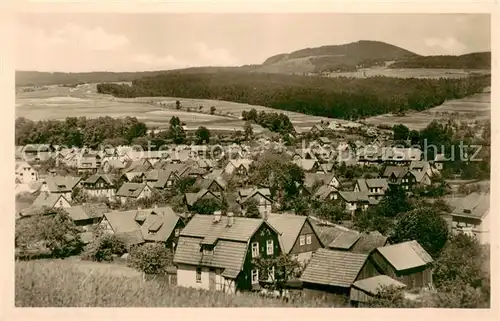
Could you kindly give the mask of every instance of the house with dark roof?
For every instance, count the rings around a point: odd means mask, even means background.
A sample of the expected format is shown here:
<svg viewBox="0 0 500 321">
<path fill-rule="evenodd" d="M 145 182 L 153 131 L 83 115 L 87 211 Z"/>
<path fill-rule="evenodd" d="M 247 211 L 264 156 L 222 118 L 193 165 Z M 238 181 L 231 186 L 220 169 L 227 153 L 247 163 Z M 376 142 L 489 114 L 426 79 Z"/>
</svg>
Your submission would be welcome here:
<svg viewBox="0 0 500 321">
<path fill-rule="evenodd" d="M 416 240 L 376 248 L 370 255 L 370 260 L 376 267 L 379 272 L 403 283 L 410 289 L 416 288 L 431 287 L 433 283 L 432 278 L 432 267 L 434 262 L 432 258 L 422 247 Z"/>
<path fill-rule="evenodd" d="M 345 251 L 350 251 L 356 253 L 360 253 L 369 254 L 375 249 L 389 244 L 388 237 L 382 235 L 380 232 L 372 231 L 368 233 L 361 233 L 354 231 L 348 230 L 350 231 L 344 231 L 337 235 L 331 242 L 327 244 L 327 247 L 334 250 Z"/>
<path fill-rule="evenodd" d="M 269 188 L 257 188 L 249 189 L 245 188 L 239 190 L 238 204 L 245 208 L 250 201 L 256 202 L 258 208 L 260 213 L 264 216 L 265 214 L 270 213 L 272 209 L 272 205 L 274 202 L 271 197 L 271 193 Z"/>
<path fill-rule="evenodd" d="M 91 197 L 105 197 L 109 199 L 114 198 L 115 194 L 116 187 L 114 182 L 114 178 L 108 174 L 94 174 L 83 181 L 82 186 L 84 191 Z"/>
<path fill-rule="evenodd" d="M 50 209 L 62 208 L 66 209 L 72 206 L 71 204 L 63 194 L 58 194 L 45 192 L 41 192 L 38 196 L 30 206 L 20 211 L 20 217 L 25 217 L 32 216 Z"/>
<path fill-rule="evenodd" d="M 316 124 L 310 128 L 309 133 L 314 134 L 319 134 L 323 133 L 326 129 L 325 125 L 321 123 L 317 123 L 319 124 Z"/>
<path fill-rule="evenodd" d="M 490 197 L 489 193 L 472 193 L 461 200 L 451 213 L 452 221 L 452 232 L 458 232 L 465 233 L 471 236 L 475 236 L 481 244 L 489 243 L 489 238 L 490 222 L 489 218 L 490 204 Z"/>
<path fill-rule="evenodd" d="M 199 185 L 201 189 L 205 189 L 215 193 L 220 193 L 220 194 L 224 193 L 227 187 L 227 181 L 221 177 L 215 177 L 213 178 L 206 178 L 200 179 L 197 183 L 197 185 Z"/>
<path fill-rule="evenodd" d="M 154 168 L 153 167 L 153 166 L 148 160 L 144 159 L 139 159 L 137 160 L 133 160 L 129 165 L 124 171 L 126 173 L 144 173 Z"/>
<path fill-rule="evenodd" d="M 354 190 L 356 192 L 363 192 L 368 194 L 368 196 L 376 200 L 380 200 L 385 194 L 389 187 L 387 179 L 381 178 L 374 178 L 370 179 L 357 179 L 356 184 Z"/>
<path fill-rule="evenodd" d="M 98 153 L 92 152 L 93 153 L 85 152 L 80 155 L 78 155 L 78 159 L 77 164 L 78 173 L 96 173 L 97 171 L 101 166 L 101 158 Z"/>
<path fill-rule="evenodd" d="M 153 171 L 146 172 L 144 178 L 147 184 L 153 188 L 161 190 L 165 189 L 169 189 L 173 188 L 179 179 L 179 178 L 176 172 L 171 170 L 151 170 Z"/>
<path fill-rule="evenodd" d="M 325 292 L 349 297 L 352 284 L 359 280 L 369 278 L 380 274 L 372 263 L 368 259 L 368 254 L 355 253 L 346 251 L 337 251 L 323 248 L 316 251 L 300 277 L 304 291 L 308 294 L 308 292 Z"/>
<path fill-rule="evenodd" d="M 177 284 L 180 286 L 233 293 L 237 291 L 260 290 L 266 281 L 274 279 L 274 271 L 261 271 L 255 263 L 257 258 L 277 258 L 282 251 L 279 233 L 276 229 L 263 219 L 258 219 L 229 216 L 213 215 L 209 216 L 196 214 L 181 232 L 174 258 L 174 263 L 177 268 Z"/>
<path fill-rule="evenodd" d="M 322 185 L 316 190 L 312 196 L 313 196 L 313 198 L 319 201 L 337 200 L 339 196 L 338 194 L 338 190 L 334 187 L 333 187 L 326 185 Z"/>
<path fill-rule="evenodd" d="M 338 191 L 339 200 L 345 205 L 346 210 L 353 213 L 358 209 L 365 210 L 370 206 L 378 204 L 378 201 L 368 196 L 368 192 L 344 191 Z"/>
<path fill-rule="evenodd" d="M 384 288 L 393 288 L 402 289 L 406 288 L 406 285 L 386 275 L 379 275 L 357 281 L 352 284 L 350 292 L 350 304 L 359 307 L 363 307 L 372 300 L 376 298 Z"/>
<path fill-rule="evenodd" d="M 108 173 L 114 169 L 123 170 L 127 167 L 126 166 L 125 162 L 124 162 L 119 159 L 104 159 L 102 162 L 101 167 L 105 173 Z"/>
<path fill-rule="evenodd" d="M 183 219 L 168 206 L 145 209 L 140 209 L 125 211 L 113 211 L 105 213 L 103 218 L 100 224 L 106 231 L 115 235 L 124 241 L 127 247 L 148 242 L 161 242 L 173 250 L 176 248 L 180 232 L 185 225 Z"/>
<path fill-rule="evenodd" d="M 184 201 L 187 206 L 188 210 L 192 210 L 196 203 L 202 200 L 212 200 L 220 204 L 222 201 L 222 195 L 219 193 L 215 192 L 205 189 L 200 189 L 198 192 L 194 193 L 185 193 L 184 196 Z"/>
<path fill-rule="evenodd" d="M 80 205 L 74 206 L 65 209 L 65 210 L 77 226 L 81 226 L 86 227 L 99 223 L 103 217 L 105 213 L 109 211 L 109 209 L 106 204 L 100 203 L 88 203 Z"/>
<path fill-rule="evenodd" d="M 417 148 L 405 148 L 391 147 L 387 147 L 383 149 L 382 161 L 387 164 L 390 164 L 404 166 L 408 166 L 413 161 L 420 161 L 422 156 L 422 151 Z"/>
<path fill-rule="evenodd" d="M 145 183 L 130 183 L 126 182 L 128 183 L 123 183 L 116 193 L 116 198 L 123 204 L 129 201 L 135 201 L 144 198 L 151 197 L 153 192 L 152 188 Z"/>
<path fill-rule="evenodd" d="M 235 174 L 239 176 L 243 176 L 245 177 L 249 175 L 250 167 L 254 160 L 250 159 L 240 158 L 242 159 L 230 159 L 228 163 L 224 169 L 224 172 L 228 174 Z"/>
<path fill-rule="evenodd" d="M 304 172 L 309 172 L 314 173 L 318 172 L 322 173 L 324 171 L 323 170 L 320 166 L 317 160 L 313 159 L 297 159 L 293 161 L 295 164 L 304 170 Z"/>
<path fill-rule="evenodd" d="M 325 247 L 314 228 L 313 222 L 306 216 L 287 214 L 268 214 L 267 221 L 270 224 L 280 233 L 283 251 L 284 253 L 294 255 L 303 265 L 310 259 L 312 254 L 318 249 Z"/>
<path fill-rule="evenodd" d="M 63 176 L 48 176 L 43 182 L 40 188 L 40 192 L 47 192 L 53 194 L 63 195 L 67 200 L 71 201 L 72 195 L 73 190 L 77 187 L 81 185 L 82 179 L 81 177 Z"/>
</svg>

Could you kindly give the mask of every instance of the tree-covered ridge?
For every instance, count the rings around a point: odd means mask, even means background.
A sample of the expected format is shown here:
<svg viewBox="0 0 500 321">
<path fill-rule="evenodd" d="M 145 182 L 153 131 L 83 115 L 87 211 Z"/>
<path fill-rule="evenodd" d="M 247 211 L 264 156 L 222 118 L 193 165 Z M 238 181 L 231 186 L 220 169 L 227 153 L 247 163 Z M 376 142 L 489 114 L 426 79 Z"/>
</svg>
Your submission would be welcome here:
<svg viewBox="0 0 500 321">
<path fill-rule="evenodd" d="M 389 66 L 391 68 L 432 68 L 455 69 L 491 69 L 491 52 L 478 52 L 456 56 L 450 55 L 428 56 L 417 56 L 408 58 L 403 60 L 397 61 Z"/>
<path fill-rule="evenodd" d="M 115 84 L 98 84 L 97 92 L 127 98 L 146 96 L 160 96 L 224 100 L 265 106 L 277 109 L 304 113 L 312 115 L 355 120 L 361 118 L 388 113 L 403 112 L 407 110 L 424 110 L 442 104 L 445 100 L 461 98 L 481 91 L 491 83 L 490 76 L 473 76 L 461 79 L 406 79 L 386 77 L 373 77 L 364 79 L 339 77 L 335 78 L 308 77 L 287 75 L 235 72 L 186 74 L 178 73 L 144 78 L 133 81 L 132 86 Z"/>
</svg>

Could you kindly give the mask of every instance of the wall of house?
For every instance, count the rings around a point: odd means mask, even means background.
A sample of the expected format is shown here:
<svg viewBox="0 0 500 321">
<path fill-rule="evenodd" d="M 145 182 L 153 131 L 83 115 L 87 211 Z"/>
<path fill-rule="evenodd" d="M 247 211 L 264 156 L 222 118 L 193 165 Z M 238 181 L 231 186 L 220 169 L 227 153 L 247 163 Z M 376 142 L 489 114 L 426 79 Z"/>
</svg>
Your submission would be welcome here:
<svg viewBox="0 0 500 321">
<path fill-rule="evenodd" d="M 272 257 L 276 257 L 280 255 L 280 250 L 281 252 L 278 235 L 266 224 L 263 224 L 255 233 L 250 240 L 249 245 L 247 250 L 247 254 L 243 266 L 243 270 L 240 274 L 237 281 L 237 290 L 250 290 L 252 286 L 251 271 L 253 267 L 252 260 L 252 242 L 259 242 L 259 257 L 269 258 L 268 257 L 266 249 L 267 245 L 266 243 L 268 239 L 272 239 L 274 247 Z"/>
<path fill-rule="evenodd" d="M 71 207 L 71 205 L 66 199 L 61 197 L 61 198 L 58 199 L 54 206 L 54 208 L 67 208 Z"/>
<path fill-rule="evenodd" d="M 317 250 L 317 249 L 322 247 L 320 241 L 314 232 L 309 222 L 306 220 L 290 252 L 292 254 L 309 253 L 304 256 L 310 256 L 312 252 Z M 305 241 L 307 241 L 307 235 L 311 235 L 311 244 L 305 244 L 301 246 L 300 243 L 300 237 L 301 235 L 305 237 Z"/>
<path fill-rule="evenodd" d="M 146 186 L 137 198 L 137 199 L 148 198 L 146 197 L 151 197 L 152 193 L 152 190 L 148 187 L 150 186 Z"/>
<path fill-rule="evenodd" d="M 180 264 L 177 267 L 177 283 L 179 286 L 196 288 L 197 289 L 204 289 L 209 290 L 209 268 L 205 267 L 202 268 L 201 278 L 201 282 L 197 282 L 196 277 L 196 266 Z"/>
<path fill-rule="evenodd" d="M 351 301 L 355 301 L 357 303 L 365 303 L 374 298 L 370 295 L 363 291 L 352 286 L 350 292 L 350 299 Z"/>
<path fill-rule="evenodd" d="M 31 167 L 28 167 L 24 168 L 19 168 L 17 172 L 16 173 L 16 177 L 20 182 L 25 184 L 39 180 L 38 179 L 38 172 L 37 172 Z"/>
<path fill-rule="evenodd" d="M 86 193 L 91 197 L 106 197 L 111 199 L 115 195 L 115 191 L 113 188 L 109 188 L 107 189 L 85 189 Z"/>
<path fill-rule="evenodd" d="M 365 263 L 361 269 L 358 275 L 355 280 L 356 281 L 369 278 L 375 276 L 380 275 L 380 273 L 377 269 L 377 268 L 373 263 L 371 260 L 367 259 Z"/>
</svg>

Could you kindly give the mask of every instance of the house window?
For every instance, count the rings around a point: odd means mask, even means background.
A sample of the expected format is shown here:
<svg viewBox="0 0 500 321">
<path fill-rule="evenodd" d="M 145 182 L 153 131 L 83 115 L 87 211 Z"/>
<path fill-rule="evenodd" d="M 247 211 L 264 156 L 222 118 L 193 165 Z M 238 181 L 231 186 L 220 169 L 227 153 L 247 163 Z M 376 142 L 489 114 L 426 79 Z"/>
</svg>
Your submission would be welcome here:
<svg viewBox="0 0 500 321">
<path fill-rule="evenodd" d="M 274 281 L 275 277 L 275 267 L 273 266 L 269 269 L 268 276 L 268 281 Z"/>
<path fill-rule="evenodd" d="M 299 242 L 300 242 L 300 246 L 306 245 L 305 244 L 305 237 L 304 235 L 300 235 Z"/>
<path fill-rule="evenodd" d="M 312 239 L 311 235 L 307 235 L 306 238 L 306 244 L 308 244 L 308 245 L 312 243 Z"/>
<path fill-rule="evenodd" d="M 252 281 L 251 279 L 253 285 L 254 284 L 258 284 L 259 282 L 259 276 L 258 269 L 252 269 L 251 273 Z"/>
<path fill-rule="evenodd" d="M 178 228 L 176 228 L 174 233 L 176 234 L 174 234 L 176 238 L 177 237 L 180 235 L 180 229 Z"/>
<path fill-rule="evenodd" d="M 63 206 L 63 203 L 61 199 L 59 202 L 60 207 L 61 206 Z"/>
<path fill-rule="evenodd" d="M 259 247 L 257 242 L 253 242 L 252 245 L 252 258 L 255 258 L 259 256 Z"/>
<path fill-rule="evenodd" d="M 266 241 L 267 249 L 267 255 L 273 255 L 274 251 L 273 240 L 268 240 Z"/>
<path fill-rule="evenodd" d="M 202 280 L 202 269 L 198 267 L 197 269 L 196 267 L 196 281 L 197 283 L 201 283 L 202 282 L 201 278 Z"/>
</svg>

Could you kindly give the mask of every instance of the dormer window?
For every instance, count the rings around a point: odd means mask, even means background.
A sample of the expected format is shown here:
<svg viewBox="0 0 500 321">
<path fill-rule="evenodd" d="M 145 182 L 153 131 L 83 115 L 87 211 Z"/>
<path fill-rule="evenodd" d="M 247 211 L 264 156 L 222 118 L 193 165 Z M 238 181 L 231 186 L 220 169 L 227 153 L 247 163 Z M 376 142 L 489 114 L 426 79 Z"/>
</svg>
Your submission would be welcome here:
<svg viewBox="0 0 500 321">
<path fill-rule="evenodd" d="M 210 245 L 202 245 L 202 249 L 203 255 L 213 255 L 214 250 L 214 246 Z"/>
</svg>

